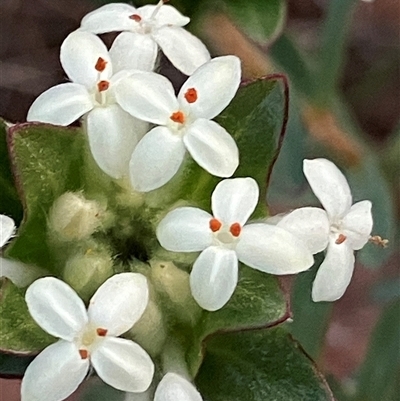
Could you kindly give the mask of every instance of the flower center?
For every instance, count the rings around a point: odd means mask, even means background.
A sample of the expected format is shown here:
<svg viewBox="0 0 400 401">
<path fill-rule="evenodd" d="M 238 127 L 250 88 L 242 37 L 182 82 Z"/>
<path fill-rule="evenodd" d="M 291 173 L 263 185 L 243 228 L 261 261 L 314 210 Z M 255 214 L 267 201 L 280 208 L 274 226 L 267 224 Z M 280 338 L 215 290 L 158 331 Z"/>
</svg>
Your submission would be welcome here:
<svg viewBox="0 0 400 401">
<path fill-rule="evenodd" d="M 348 238 L 345 235 L 341 234 L 340 233 L 338 237 L 335 242 L 337 245 L 338 243 L 338 245 L 343 243 Z"/>
<path fill-rule="evenodd" d="M 129 18 L 137 22 L 141 22 L 142 18 L 141 16 L 137 14 L 132 14 L 134 15 L 129 16 Z"/>
<path fill-rule="evenodd" d="M 101 57 L 99 57 L 95 65 L 95 69 L 99 72 L 103 72 L 105 70 L 107 63 L 108 62 Z"/>
<path fill-rule="evenodd" d="M 235 245 L 241 232 L 241 225 L 238 223 L 234 223 L 229 226 L 224 226 L 218 219 L 212 218 L 209 223 L 210 230 L 215 234 L 215 238 L 219 244 L 228 245 Z"/>
<path fill-rule="evenodd" d="M 102 80 L 97 83 L 98 91 L 101 92 L 106 91 L 109 87 L 110 83 L 108 82 L 110 81 Z"/>
<path fill-rule="evenodd" d="M 186 92 L 184 96 L 188 103 L 193 103 L 197 101 L 198 97 L 198 96 L 197 92 L 195 88 L 189 88 Z"/>
<path fill-rule="evenodd" d="M 186 118 L 185 117 L 184 113 L 180 111 L 178 111 L 171 114 L 170 118 L 173 122 L 182 124 L 184 123 Z"/>
<path fill-rule="evenodd" d="M 93 350 L 101 339 L 107 335 L 108 330 L 103 328 L 97 328 L 89 324 L 84 330 L 79 339 L 77 339 L 79 353 L 82 359 L 86 359 L 89 358 L 91 350 Z"/>
</svg>

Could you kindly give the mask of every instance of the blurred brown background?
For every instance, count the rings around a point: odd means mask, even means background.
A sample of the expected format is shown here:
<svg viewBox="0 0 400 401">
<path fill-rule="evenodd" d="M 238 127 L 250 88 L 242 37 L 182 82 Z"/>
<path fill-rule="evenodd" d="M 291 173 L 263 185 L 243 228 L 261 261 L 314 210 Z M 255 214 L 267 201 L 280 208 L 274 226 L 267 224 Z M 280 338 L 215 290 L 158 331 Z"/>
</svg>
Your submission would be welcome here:
<svg viewBox="0 0 400 401">
<path fill-rule="evenodd" d="M 0 0 L 1 23 L 0 28 L 0 116 L 11 122 L 23 122 L 30 104 L 42 92 L 53 85 L 66 81 L 58 59 L 59 47 L 66 35 L 79 26 L 80 20 L 86 13 L 97 7 L 96 2 L 85 0 Z M 373 2 L 360 2 L 353 20 L 351 36 L 348 44 L 347 59 L 341 84 L 343 92 L 361 126 L 378 147 L 394 129 L 399 120 L 400 100 L 400 0 L 377 0 Z M 381 307 L 371 304 L 367 296 L 368 289 L 378 278 L 396 276 L 398 267 L 394 257 L 384 268 L 377 271 L 370 271 L 358 266 L 355 271 L 355 276 L 345 296 L 335 304 L 333 317 L 327 337 L 322 369 L 344 380 L 362 362 L 369 336 L 379 314 Z M 310 52 L 317 49 L 322 18 L 329 0 L 290 0 L 289 6 L 288 30 L 293 33 L 303 48 Z M 0 380 L 0 401 L 19 401 L 19 380 Z"/>
</svg>

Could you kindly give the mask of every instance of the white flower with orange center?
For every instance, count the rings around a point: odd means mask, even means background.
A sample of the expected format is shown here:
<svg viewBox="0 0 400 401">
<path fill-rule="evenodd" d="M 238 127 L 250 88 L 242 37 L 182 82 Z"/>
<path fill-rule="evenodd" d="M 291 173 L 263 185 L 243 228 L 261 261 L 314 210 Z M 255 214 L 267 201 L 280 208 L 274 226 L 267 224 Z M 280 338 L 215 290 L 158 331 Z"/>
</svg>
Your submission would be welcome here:
<svg viewBox="0 0 400 401">
<path fill-rule="evenodd" d="M 202 42 L 197 38 L 182 28 L 189 23 L 190 19 L 184 16 L 173 7 L 165 4 L 162 0 L 156 5 L 146 5 L 137 9 L 130 5 L 121 3 L 109 4 L 103 6 L 86 15 L 82 20 L 80 29 L 99 34 L 115 31 L 124 31 L 115 39 L 124 45 L 125 53 L 120 55 L 129 63 L 130 57 L 135 56 L 140 48 L 140 59 L 152 69 L 156 61 L 159 47 L 174 66 L 185 74 L 190 75 L 200 66 L 210 59 L 210 54 Z"/>
<path fill-rule="evenodd" d="M 190 285 L 193 296 L 202 308 L 212 311 L 222 308 L 232 296 L 238 281 L 238 262 L 266 273 L 281 275 L 298 273 L 311 267 L 314 261 L 311 253 L 301 240 L 282 228 L 262 223 L 245 224 L 255 209 L 259 198 L 259 187 L 253 178 L 236 178 L 222 181 L 216 187 L 212 195 L 211 202 L 212 215 L 200 209 L 191 207 L 182 207 L 169 212 L 157 227 L 157 237 L 161 245 L 167 250 L 177 252 L 201 252 L 194 264 L 190 277 Z"/>
<path fill-rule="evenodd" d="M 354 268 L 354 251 L 360 249 L 368 242 L 372 230 L 373 222 L 371 211 L 372 203 L 366 200 L 358 202 L 352 205 L 352 197 L 349 185 L 345 177 L 334 163 L 326 159 L 316 159 L 312 160 L 304 160 L 303 171 L 313 191 L 323 206 L 325 210 L 314 207 L 307 207 L 297 209 L 282 218 L 277 225 L 289 231 L 304 241 L 307 246 L 313 254 L 327 250 L 325 259 L 318 271 L 313 286 L 312 295 L 313 301 L 334 301 L 342 296 L 350 282 Z"/>
<path fill-rule="evenodd" d="M 187 150 L 196 162 L 211 174 L 220 177 L 230 177 L 239 165 L 238 149 L 234 139 L 223 127 L 211 120 L 223 111 L 234 96 L 240 84 L 241 70 L 239 58 L 233 56 L 217 57 L 203 65 L 184 83 L 177 98 L 170 80 L 162 76 L 154 73 L 131 74 L 118 88 L 116 98 L 121 107 L 133 116 L 160 126 L 153 129 L 143 137 L 134 150 L 130 163 L 130 179 L 135 190 L 146 192 L 161 187 L 175 175 L 182 163 Z"/>
<path fill-rule="evenodd" d="M 27 120 L 67 126 L 79 118 L 85 115 L 85 123 L 92 155 L 101 169 L 114 178 L 119 178 L 128 174 L 128 164 L 134 148 L 137 143 L 148 130 L 148 124 L 133 117 L 120 108 L 116 99 L 117 83 L 123 80 L 129 74 L 127 70 L 123 70 L 119 62 L 119 55 L 124 53 L 124 49 L 120 43 L 115 42 L 109 52 L 103 42 L 96 35 L 86 32 L 73 32 L 66 38 L 61 47 L 60 56 L 61 63 L 71 82 L 61 84 L 51 88 L 40 95 L 31 106 L 28 113 Z M 130 68 L 136 70 L 141 67 L 133 56 Z"/>
<path fill-rule="evenodd" d="M 91 365 L 102 380 L 114 388 L 129 392 L 144 392 L 150 387 L 154 372 L 154 364 L 145 350 L 137 344 L 129 340 L 117 337 L 129 330 L 141 317 L 148 303 L 148 285 L 145 276 L 135 273 L 121 273 L 113 276 L 104 283 L 93 296 L 87 311 L 83 302 L 71 287 L 62 281 L 52 277 L 48 277 L 37 280 L 26 291 L 26 300 L 29 311 L 36 323 L 47 332 L 61 340 L 44 349 L 27 368 L 21 386 L 22 401 L 61 401 L 74 392 L 87 375 Z"/>
</svg>

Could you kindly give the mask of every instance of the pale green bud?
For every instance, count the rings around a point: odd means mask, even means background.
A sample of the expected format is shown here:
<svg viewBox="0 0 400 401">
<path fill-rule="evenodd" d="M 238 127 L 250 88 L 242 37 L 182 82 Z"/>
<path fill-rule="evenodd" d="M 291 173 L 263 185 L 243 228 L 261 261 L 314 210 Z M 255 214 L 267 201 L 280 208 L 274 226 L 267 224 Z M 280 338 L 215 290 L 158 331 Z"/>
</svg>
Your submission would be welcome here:
<svg viewBox="0 0 400 401">
<path fill-rule="evenodd" d="M 97 202 L 93 200 L 89 200 L 84 197 L 82 193 L 77 193 L 67 192 L 60 196 L 53 204 L 50 210 L 48 225 L 53 234 L 58 234 L 60 239 L 68 241 L 85 239 L 101 228 L 105 215 L 105 208 Z"/>
</svg>

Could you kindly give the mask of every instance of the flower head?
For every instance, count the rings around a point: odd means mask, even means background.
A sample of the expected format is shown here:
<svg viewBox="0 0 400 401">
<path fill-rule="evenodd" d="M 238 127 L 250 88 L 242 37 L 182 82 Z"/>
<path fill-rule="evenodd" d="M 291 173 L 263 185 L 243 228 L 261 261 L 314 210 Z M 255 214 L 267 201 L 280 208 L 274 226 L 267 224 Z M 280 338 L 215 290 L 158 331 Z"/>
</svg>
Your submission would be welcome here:
<svg viewBox="0 0 400 401">
<path fill-rule="evenodd" d="M 230 103 L 240 84 L 241 71 L 239 59 L 235 55 L 215 58 L 202 66 L 184 83 L 177 97 L 169 80 L 161 75 L 149 73 L 132 74 L 117 91 L 117 99 L 122 108 L 139 119 L 159 125 L 144 136 L 135 149 L 130 162 L 130 176 L 133 187 L 139 191 L 146 192 L 162 186 L 173 177 L 181 165 L 187 150 L 199 165 L 212 174 L 221 177 L 228 177 L 233 174 L 239 164 L 238 149 L 235 142 L 225 129 L 212 120 Z"/>
<path fill-rule="evenodd" d="M 312 253 L 294 235 L 279 227 L 261 223 L 246 224 L 257 204 L 259 196 L 258 184 L 251 178 L 236 178 L 222 181 L 216 187 L 212 195 L 211 203 L 212 215 L 198 208 L 184 207 L 173 210 L 161 221 L 157 229 L 157 237 L 161 245 L 168 250 L 178 252 L 201 252 L 194 264 L 190 277 L 190 283 L 193 296 L 202 308 L 212 311 L 222 308 L 232 296 L 238 281 L 238 261 L 263 272 L 280 275 L 297 273 L 308 269 L 313 263 Z"/>
<path fill-rule="evenodd" d="M 312 160 L 304 160 L 303 170 L 312 190 L 320 201 L 325 210 L 312 207 L 301 208 L 293 211 L 281 219 L 277 226 L 284 228 L 303 240 L 313 254 L 317 253 L 326 249 L 327 253 L 324 261 L 320 267 L 313 285 L 312 294 L 313 301 L 334 301 L 342 296 L 350 282 L 354 267 L 354 251 L 362 248 L 369 240 L 373 224 L 371 209 L 372 205 L 370 201 L 363 201 L 352 204 L 352 198 L 350 188 L 345 177 L 333 162 L 325 159 L 316 159 Z"/>
<path fill-rule="evenodd" d="M 148 129 L 148 124 L 136 119 L 121 109 L 116 99 L 117 83 L 127 77 L 126 63 L 120 61 L 119 56 L 124 53 L 123 44 L 116 40 L 109 52 L 103 42 L 96 36 L 87 32 L 77 31 L 72 33 L 66 38 L 61 47 L 60 56 L 61 63 L 71 82 L 58 85 L 42 93 L 34 102 L 28 112 L 27 120 L 67 126 L 79 118 L 85 115 L 86 126 L 92 155 L 101 169 L 114 178 L 119 178 L 127 174 L 129 160 L 136 144 Z M 134 61 L 138 59 L 133 57 L 129 67 L 134 70 L 144 67 Z"/>
<path fill-rule="evenodd" d="M 88 373 L 91 364 L 100 378 L 109 385 L 123 391 L 136 392 L 145 392 L 153 379 L 154 365 L 146 351 L 137 344 L 129 340 L 116 338 L 128 330 L 139 320 L 148 303 L 148 285 L 145 277 L 136 273 L 122 273 L 109 278 L 97 291 L 92 298 L 87 311 L 83 302 L 70 286 L 54 277 L 42 278 L 33 283 L 26 292 L 26 300 L 30 314 L 40 327 L 60 340 L 43 350 L 29 366 L 22 381 L 22 401 L 61 401 L 73 393 Z"/>
<path fill-rule="evenodd" d="M 124 31 L 117 38 L 124 46 L 126 55 L 137 54 L 140 48 L 140 57 L 153 67 L 157 58 L 158 46 L 177 69 L 190 76 L 197 68 L 210 59 L 209 52 L 200 40 L 182 28 L 191 20 L 179 13 L 174 7 L 167 5 L 162 0 L 156 5 L 146 5 L 137 9 L 131 5 L 119 3 L 106 5 L 86 15 L 81 21 L 81 29 L 98 34 L 115 31 Z"/>
</svg>

